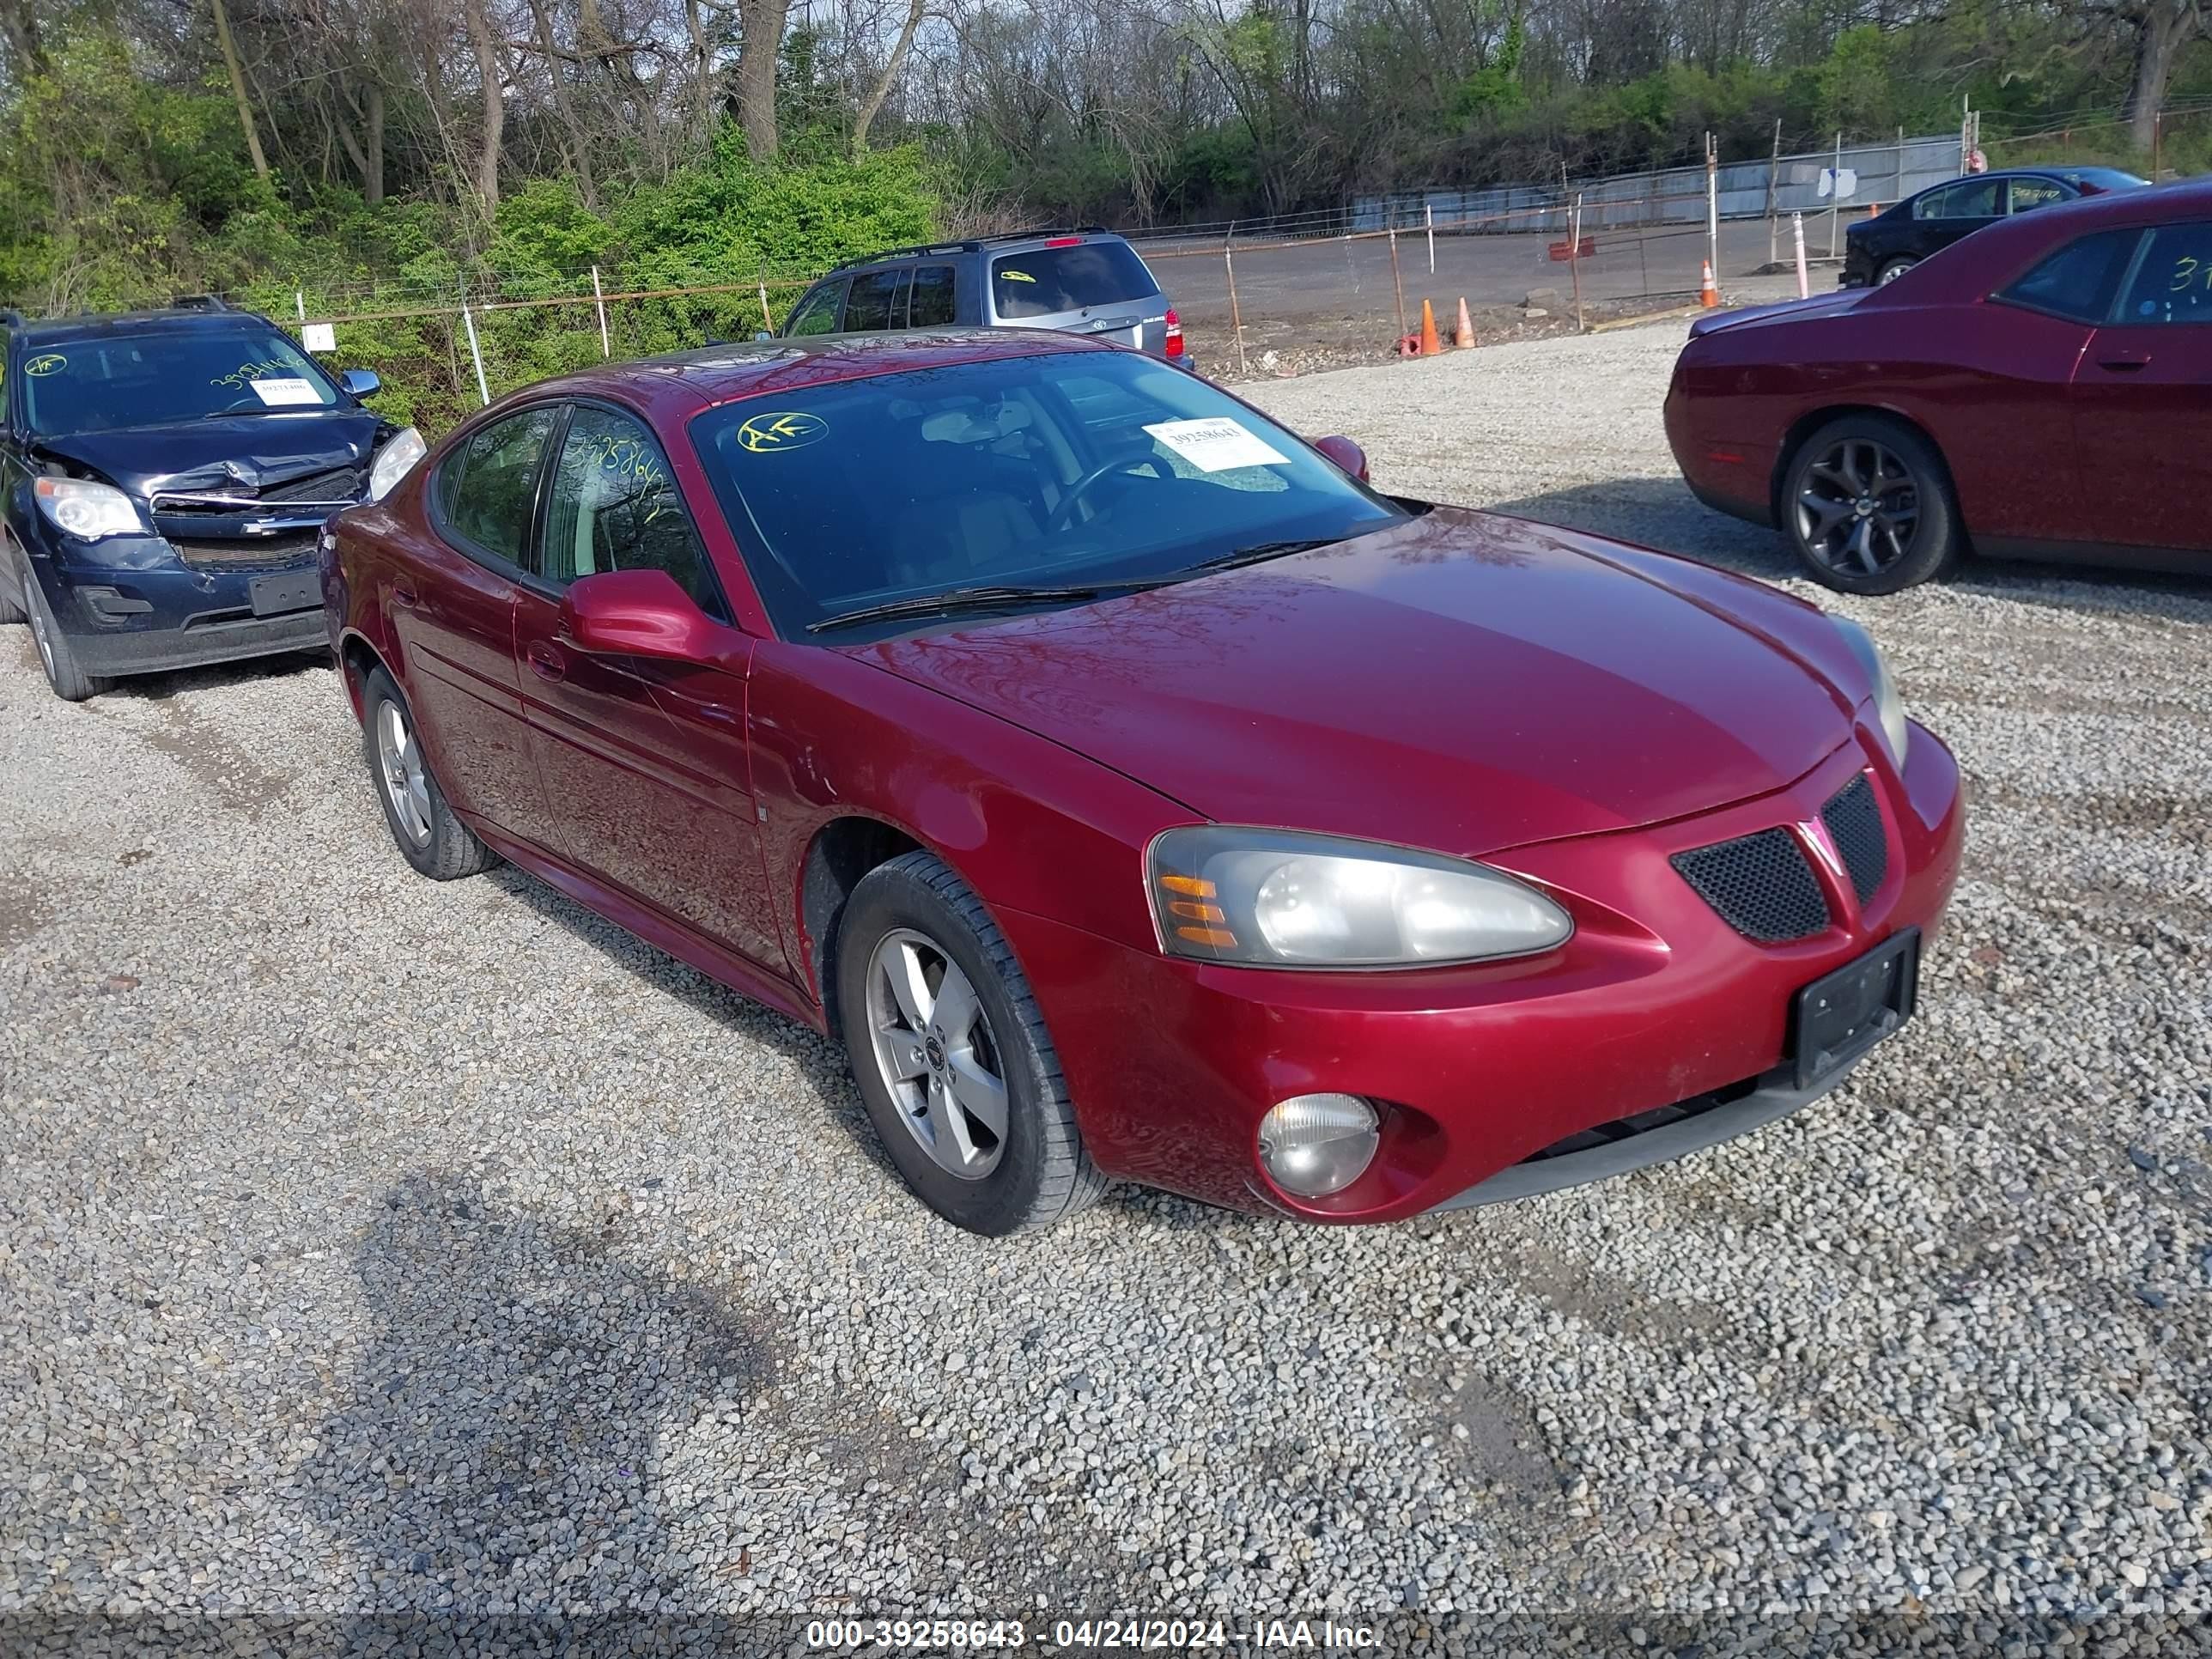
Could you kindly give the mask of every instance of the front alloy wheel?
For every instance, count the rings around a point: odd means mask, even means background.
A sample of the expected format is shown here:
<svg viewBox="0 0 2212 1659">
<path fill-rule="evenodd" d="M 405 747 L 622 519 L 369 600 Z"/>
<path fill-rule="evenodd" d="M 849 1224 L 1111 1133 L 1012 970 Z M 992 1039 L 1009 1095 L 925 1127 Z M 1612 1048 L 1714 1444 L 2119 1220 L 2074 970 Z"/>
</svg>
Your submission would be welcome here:
<svg viewBox="0 0 2212 1659">
<path fill-rule="evenodd" d="M 884 936 L 875 949 L 869 973 L 867 1016 L 881 1082 L 898 1107 L 902 1124 L 938 1167 L 961 1180 L 981 1180 L 998 1165 L 1006 1131 L 1008 1093 L 991 1024 L 971 981 L 941 945 L 918 931 L 900 929 Z"/>
<path fill-rule="evenodd" d="M 1829 587 L 1864 596 L 1891 593 L 1936 575 L 1949 563 L 1958 547 L 1957 512 L 1942 462 L 1923 436 L 1894 418 L 1868 413 L 1844 416 L 1813 434 L 1796 453 L 1783 492 L 1784 521 L 1809 574 Z"/>
</svg>

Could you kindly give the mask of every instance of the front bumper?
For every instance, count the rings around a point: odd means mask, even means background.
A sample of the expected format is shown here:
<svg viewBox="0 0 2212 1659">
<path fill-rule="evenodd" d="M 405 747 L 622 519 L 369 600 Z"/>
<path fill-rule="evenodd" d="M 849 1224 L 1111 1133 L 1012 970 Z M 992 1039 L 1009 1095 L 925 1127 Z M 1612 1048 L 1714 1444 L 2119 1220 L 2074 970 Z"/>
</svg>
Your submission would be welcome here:
<svg viewBox="0 0 2212 1659">
<path fill-rule="evenodd" d="M 1227 1206 L 1327 1222 L 1378 1222 L 1527 1195 L 1687 1152 L 1795 1110 L 1840 1081 L 1837 1073 L 1802 1091 L 1789 1076 L 1790 1006 L 1798 990 L 1911 926 L 1931 939 L 1957 874 L 1965 828 L 1959 774 L 1948 749 L 1919 727 L 1902 775 L 1863 725 L 1854 740 L 1781 792 L 1686 821 L 1520 848 L 1486 860 L 1540 884 L 1575 913 L 1577 935 L 1558 952 L 1518 962 L 1368 975 L 1270 970 L 1170 960 L 1028 915 L 1000 916 L 1050 1026 L 1091 1153 L 1105 1172 Z M 1806 824 L 1861 770 L 1873 775 L 1889 842 L 1889 870 L 1866 902 L 1836 900 L 1834 925 L 1796 943 L 1761 946 L 1735 932 L 1682 881 L 1670 855 L 1779 825 Z M 1375 1163 L 1344 1192 L 1314 1200 L 1292 1197 L 1269 1182 L 1257 1158 L 1257 1126 L 1272 1104 L 1291 1095 L 1326 1091 L 1389 1103 Z M 1589 1131 L 1648 1114 L 1675 1121 L 1615 1141 L 1610 1154 L 1537 1156 Z"/>
<path fill-rule="evenodd" d="M 113 678 L 328 647 L 315 554 L 216 568 L 186 564 L 156 537 L 100 544 L 100 562 L 37 556 L 27 563 L 83 672 Z M 303 578 L 312 601 L 269 615 L 255 614 L 253 583 L 261 577 Z"/>
</svg>

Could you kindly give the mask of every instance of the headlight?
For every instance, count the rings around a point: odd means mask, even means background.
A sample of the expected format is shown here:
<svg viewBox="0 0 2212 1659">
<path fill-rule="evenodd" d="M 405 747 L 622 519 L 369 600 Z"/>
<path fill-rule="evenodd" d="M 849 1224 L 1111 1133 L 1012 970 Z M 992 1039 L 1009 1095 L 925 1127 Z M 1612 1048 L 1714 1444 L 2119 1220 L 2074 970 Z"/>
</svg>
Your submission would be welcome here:
<svg viewBox="0 0 2212 1659">
<path fill-rule="evenodd" d="M 1169 952 L 1196 958 L 1273 966 L 1362 967 L 1443 964 L 1532 953 L 1561 945 L 1573 932 L 1569 915 L 1545 895 L 1510 877 L 1457 859 L 1382 845 L 1296 832 L 1205 825 L 1170 830 L 1154 840 L 1149 856 L 1148 885 L 1161 941 Z"/>
<path fill-rule="evenodd" d="M 35 480 L 34 496 L 41 513 L 62 532 L 79 539 L 92 540 L 117 535 L 148 533 L 147 526 L 134 501 L 120 490 L 106 483 L 42 476 Z"/>
<path fill-rule="evenodd" d="M 1901 768 L 1905 763 L 1909 739 L 1909 725 L 1887 662 L 1867 631 L 1857 623 L 1844 617 L 1830 614 L 1829 617 L 1865 667 L 1872 681 L 1878 718 L 1893 763 Z"/>
<path fill-rule="evenodd" d="M 368 499 L 372 501 L 380 501 L 426 453 L 426 446 L 418 431 L 410 426 L 391 438 L 378 454 L 370 471 Z"/>
</svg>

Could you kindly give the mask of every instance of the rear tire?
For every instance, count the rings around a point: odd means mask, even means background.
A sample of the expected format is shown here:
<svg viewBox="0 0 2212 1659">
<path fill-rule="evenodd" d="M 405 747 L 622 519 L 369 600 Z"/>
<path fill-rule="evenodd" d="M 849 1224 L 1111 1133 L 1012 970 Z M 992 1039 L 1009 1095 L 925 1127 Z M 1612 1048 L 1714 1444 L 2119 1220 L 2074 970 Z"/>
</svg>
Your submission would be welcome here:
<svg viewBox="0 0 2212 1659">
<path fill-rule="evenodd" d="M 1808 574 L 1835 591 L 1864 596 L 1887 595 L 1941 575 L 1956 565 L 1963 542 L 1954 495 L 1942 457 L 1924 438 L 1899 420 L 1870 413 L 1841 416 L 1817 430 L 1800 446 L 1788 469 L 1779 504 L 1781 522 Z"/>
<path fill-rule="evenodd" d="M 65 702 L 83 702 L 107 689 L 108 681 L 85 673 L 79 666 L 69 636 L 59 626 L 42 590 L 30 569 L 27 556 L 16 549 L 15 568 L 21 586 L 23 600 L 43 670 L 54 695 Z"/>
<path fill-rule="evenodd" d="M 951 870 L 930 854 L 915 851 L 878 866 L 858 884 L 838 925 L 834 945 L 836 1004 L 849 1062 L 881 1144 L 912 1190 L 939 1215 L 974 1233 L 994 1237 L 1048 1225 L 1089 1206 L 1106 1185 L 1084 1149 L 1067 1089 L 1044 1020 L 1012 951 L 983 903 Z"/>
<path fill-rule="evenodd" d="M 477 873 L 498 861 L 498 857 L 453 813 L 421 749 L 412 712 L 388 673 L 380 666 L 370 671 L 363 683 L 364 753 L 378 799 L 398 849 L 417 872 L 434 880 L 450 880 Z"/>
</svg>

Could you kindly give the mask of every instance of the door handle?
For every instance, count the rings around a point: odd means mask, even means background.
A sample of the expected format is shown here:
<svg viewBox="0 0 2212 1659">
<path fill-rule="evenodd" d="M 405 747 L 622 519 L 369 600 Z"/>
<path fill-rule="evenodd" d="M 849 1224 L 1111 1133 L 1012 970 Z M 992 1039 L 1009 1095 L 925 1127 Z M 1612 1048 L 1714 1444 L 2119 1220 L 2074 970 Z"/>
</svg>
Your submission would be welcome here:
<svg viewBox="0 0 2212 1659">
<path fill-rule="evenodd" d="M 2100 368 L 2111 372 L 2125 373 L 2139 371 L 2148 365 L 2150 359 L 2148 353 L 2126 353 L 2103 357 L 2098 360 Z"/>
<path fill-rule="evenodd" d="M 404 608 L 412 608 L 418 603 L 418 596 L 415 587 L 403 580 L 395 580 L 391 588 L 391 596 L 394 603 Z"/>
<path fill-rule="evenodd" d="M 532 671 L 539 678 L 547 681 L 558 682 L 565 678 L 565 659 L 553 646 L 543 641 L 533 641 L 526 648 L 526 659 Z"/>
</svg>

